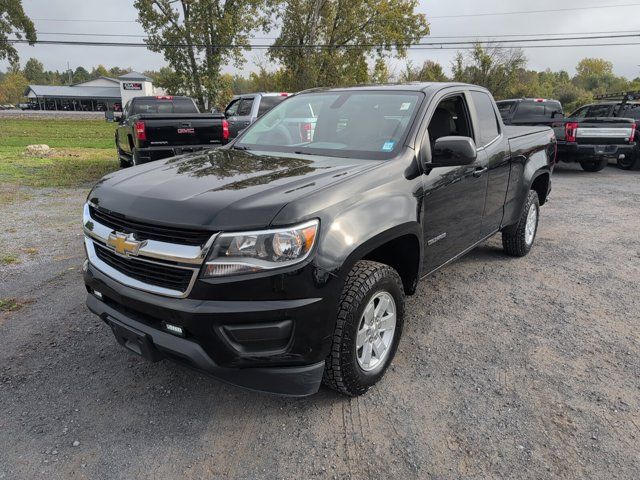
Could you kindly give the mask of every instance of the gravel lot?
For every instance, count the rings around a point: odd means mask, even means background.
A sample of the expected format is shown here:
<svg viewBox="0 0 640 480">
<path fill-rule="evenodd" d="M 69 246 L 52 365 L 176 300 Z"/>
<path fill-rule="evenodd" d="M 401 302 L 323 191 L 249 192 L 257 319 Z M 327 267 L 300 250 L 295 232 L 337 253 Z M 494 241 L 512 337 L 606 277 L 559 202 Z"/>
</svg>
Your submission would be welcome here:
<svg viewBox="0 0 640 480">
<path fill-rule="evenodd" d="M 169 362 L 151 364 L 124 351 L 113 338 L 108 328 L 85 308 L 80 270 L 82 259 L 80 216 L 85 190 L 23 190 L 13 205 L 0 205 L 0 248 L 18 255 L 20 264 L 0 266 L 0 299 L 17 298 L 16 310 L 0 314 L 0 479 L 137 478 L 486 478 L 640 478 L 640 172 L 623 172 L 611 166 L 595 175 L 569 165 L 556 170 L 551 202 L 544 207 L 536 246 L 526 259 L 513 259 L 503 256 L 498 236 L 421 284 L 417 295 L 409 299 L 404 336 L 394 363 L 381 383 L 362 398 L 347 399 L 327 390 L 307 399 L 289 399 L 256 394 L 229 386 Z"/>
</svg>

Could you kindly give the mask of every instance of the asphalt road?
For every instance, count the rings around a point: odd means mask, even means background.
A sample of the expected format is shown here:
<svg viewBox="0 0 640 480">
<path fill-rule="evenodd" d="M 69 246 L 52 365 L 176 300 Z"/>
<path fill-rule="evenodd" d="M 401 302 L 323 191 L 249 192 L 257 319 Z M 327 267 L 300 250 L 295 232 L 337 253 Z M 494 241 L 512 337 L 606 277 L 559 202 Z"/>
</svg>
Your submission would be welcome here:
<svg viewBox="0 0 640 480">
<path fill-rule="evenodd" d="M 640 172 L 623 172 L 611 166 L 599 173 L 587 173 L 571 166 L 556 171 L 551 201 L 544 206 L 536 246 L 523 260 L 504 257 L 497 237 L 422 283 L 416 296 L 409 298 L 405 332 L 392 368 L 378 386 L 359 399 L 347 399 L 327 390 L 307 399 L 289 399 L 258 394 L 231 387 L 169 362 L 151 364 L 126 352 L 114 341 L 108 328 L 86 310 L 80 271 L 82 260 L 80 209 L 86 190 L 25 190 L 19 202 L 0 206 L 0 248 L 18 253 L 20 264 L 0 266 L 0 299 L 16 298 L 18 309 L 0 314 L 0 479 L 263 478 L 611 478 L 640 479 Z"/>
</svg>

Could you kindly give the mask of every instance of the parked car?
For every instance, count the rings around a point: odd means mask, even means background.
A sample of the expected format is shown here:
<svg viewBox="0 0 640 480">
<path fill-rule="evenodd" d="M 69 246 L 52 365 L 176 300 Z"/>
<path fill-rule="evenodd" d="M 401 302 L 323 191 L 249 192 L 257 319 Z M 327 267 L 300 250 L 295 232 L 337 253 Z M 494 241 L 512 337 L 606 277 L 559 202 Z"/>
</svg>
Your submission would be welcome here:
<svg viewBox="0 0 640 480">
<path fill-rule="evenodd" d="M 534 245 L 540 211 L 550 192 L 556 137 L 549 127 L 504 126 L 490 92 L 481 87 L 450 82 L 311 90 L 296 95 L 267 112 L 230 145 L 107 175 L 93 188 L 84 207 L 85 245 L 88 259 L 84 266 L 88 308 L 106 322 L 122 346 L 153 361 L 171 357 L 236 385 L 267 392 L 299 396 L 315 393 L 322 382 L 346 395 L 361 395 L 381 378 L 394 356 L 404 328 L 405 296 L 415 294 L 419 280 L 445 266 L 499 232 L 506 255 L 525 256 Z M 288 134 L 288 123 L 311 103 L 316 119 L 313 139 L 304 141 Z"/>
<path fill-rule="evenodd" d="M 235 96 L 227 106 L 224 113 L 229 125 L 230 138 L 232 139 L 238 136 L 239 133 L 251 124 L 257 119 L 289 96 L 287 92 L 273 93 L 260 93 L 247 94 Z"/>
<path fill-rule="evenodd" d="M 640 169 L 640 104 L 637 100 L 640 96 L 640 92 L 623 92 L 598 96 L 595 98 L 603 100 L 597 103 L 585 105 L 571 115 L 575 118 L 582 118 L 595 116 L 609 118 L 628 118 L 633 120 L 635 124 L 634 139 L 635 146 L 630 154 L 626 153 L 617 157 L 617 165 L 624 170 L 636 170 Z"/>
<path fill-rule="evenodd" d="M 610 115 L 613 106 L 606 104 L 594 104 L 583 106 L 566 118 L 552 123 L 558 140 L 558 160 L 566 162 L 578 162 L 585 171 L 596 172 L 605 168 L 611 158 L 619 162 L 636 157 L 636 124 L 634 120 L 629 118 L 617 118 Z"/>
<path fill-rule="evenodd" d="M 17 108 L 12 104 L 0 104 L 0 110 L 11 110 Z"/>
<path fill-rule="evenodd" d="M 542 125 L 551 126 L 556 120 L 561 119 L 564 115 L 561 103 L 557 100 L 538 98 L 521 98 L 519 99 L 509 99 L 496 102 L 498 106 L 501 116 L 505 124 L 510 125 Z"/>
<path fill-rule="evenodd" d="M 125 106 L 122 115 L 118 114 L 119 122 L 115 135 L 115 140 L 121 167 L 126 167 L 173 156 L 226 144 L 229 137 L 228 123 L 222 114 L 201 114 L 192 98 L 181 96 L 141 96 L 129 100 Z"/>
</svg>

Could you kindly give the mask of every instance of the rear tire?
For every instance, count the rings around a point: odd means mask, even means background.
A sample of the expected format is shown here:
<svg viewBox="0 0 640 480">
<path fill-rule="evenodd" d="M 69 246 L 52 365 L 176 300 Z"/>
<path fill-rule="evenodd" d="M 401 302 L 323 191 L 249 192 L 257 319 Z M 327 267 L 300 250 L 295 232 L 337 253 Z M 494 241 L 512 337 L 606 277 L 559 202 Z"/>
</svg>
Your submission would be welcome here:
<svg viewBox="0 0 640 480">
<path fill-rule="evenodd" d="M 364 394 L 367 390 L 381 379 L 394 356 L 402 333 L 404 314 L 404 292 L 402 282 L 397 272 L 389 266 L 371 261 L 359 261 L 349 273 L 340 298 L 338 313 L 330 354 L 326 357 L 323 384 L 347 396 L 358 396 Z"/>
<path fill-rule="evenodd" d="M 640 155 L 635 154 L 632 156 L 627 156 L 623 159 L 617 159 L 617 165 L 618 167 L 624 170 L 636 170 L 640 169 Z"/>
<path fill-rule="evenodd" d="M 536 237 L 539 220 L 539 210 L 540 212 L 539 198 L 537 192 L 530 190 L 524 208 L 517 224 L 502 231 L 502 237 L 503 249 L 508 255 L 516 257 L 522 257 L 528 254 L 532 247 Z"/>
<path fill-rule="evenodd" d="M 585 171 L 590 172 L 598 172 L 602 170 L 606 167 L 608 163 L 608 158 L 598 160 L 594 161 L 580 161 L 581 166 Z"/>
</svg>

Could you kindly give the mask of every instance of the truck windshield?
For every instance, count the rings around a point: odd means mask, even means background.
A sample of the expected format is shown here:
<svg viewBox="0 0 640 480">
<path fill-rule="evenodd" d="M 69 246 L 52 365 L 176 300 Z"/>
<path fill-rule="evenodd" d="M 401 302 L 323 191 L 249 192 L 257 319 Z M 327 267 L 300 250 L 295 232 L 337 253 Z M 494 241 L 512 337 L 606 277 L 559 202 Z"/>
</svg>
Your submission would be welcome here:
<svg viewBox="0 0 640 480">
<path fill-rule="evenodd" d="M 279 104 L 258 120 L 241 136 L 235 146 L 250 150 L 285 152 L 371 159 L 384 159 L 394 157 L 401 148 L 424 95 L 419 92 L 346 91 L 302 94 L 291 97 Z"/>
</svg>

